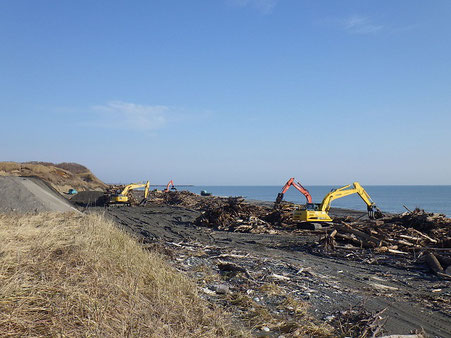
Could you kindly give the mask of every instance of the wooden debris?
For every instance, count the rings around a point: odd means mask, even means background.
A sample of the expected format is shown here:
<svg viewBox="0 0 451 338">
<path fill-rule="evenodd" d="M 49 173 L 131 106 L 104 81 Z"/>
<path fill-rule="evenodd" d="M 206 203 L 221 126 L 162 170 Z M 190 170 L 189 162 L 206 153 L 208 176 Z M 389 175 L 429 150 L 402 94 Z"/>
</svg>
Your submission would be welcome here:
<svg viewBox="0 0 451 338">
<path fill-rule="evenodd" d="M 290 280 L 290 278 L 285 276 L 273 273 L 274 274 L 269 275 L 268 278 L 279 280 L 283 280 L 286 281 Z"/>
<path fill-rule="evenodd" d="M 433 243 L 437 243 L 437 240 L 433 239 L 426 235 L 415 229 L 412 229 L 412 231 L 427 239 L 431 242 Z"/>
<path fill-rule="evenodd" d="M 337 219 L 327 229 L 322 226 L 320 230 L 309 230 L 292 220 L 290 210 L 286 209 L 274 210 L 269 207 L 247 203 L 242 197 L 224 198 L 212 196 L 205 197 L 186 191 L 177 191 L 165 193 L 154 193 L 156 198 L 162 199 L 164 204 L 179 205 L 203 212 L 195 221 L 195 225 L 226 231 L 273 234 L 293 230 L 297 236 L 306 233 L 310 235 L 321 234 L 319 241 L 311 245 L 312 250 L 319 250 L 329 255 L 342 255 L 346 259 L 361 259 L 372 263 L 391 260 L 394 265 L 399 266 L 406 264 L 417 264 L 417 258 L 423 255 L 425 251 L 435 253 L 442 269 L 436 269 L 440 274 L 450 266 L 450 261 L 445 260 L 451 255 L 451 219 L 436 213 L 428 213 L 423 210 L 417 209 L 398 215 L 387 215 L 381 220 L 370 220 L 359 217 L 355 218 L 349 216 L 342 219 Z M 398 257 L 368 257 L 375 254 L 390 254 Z M 352 250 L 360 252 L 353 255 Z M 422 264 L 425 260 L 418 261 Z"/>
<path fill-rule="evenodd" d="M 436 259 L 435 255 L 429 252 L 428 252 L 425 257 L 426 262 L 431 269 L 433 271 L 436 273 L 441 272 L 439 273 L 443 273 L 444 270 L 437 258 Z"/>
<path fill-rule="evenodd" d="M 244 268 L 236 264 L 228 262 L 218 261 L 217 265 L 219 269 L 219 270 L 229 272 L 241 272 L 245 274 L 248 278 L 252 278 L 248 271 Z"/>
<path fill-rule="evenodd" d="M 379 336 L 385 323 L 387 318 L 383 316 L 383 315 L 387 308 L 385 308 L 378 312 L 372 313 L 365 309 L 363 305 L 358 305 L 337 314 L 331 324 L 339 328 L 340 336 L 356 337 L 360 337 L 364 338 L 369 337 L 375 337 Z"/>
<path fill-rule="evenodd" d="M 344 224 L 338 224 L 334 225 L 336 229 L 340 230 L 341 231 L 350 233 L 356 236 L 362 241 L 362 245 L 365 247 L 376 247 L 381 245 L 382 241 L 375 237 L 367 234 L 359 230 L 352 228 L 349 224 L 342 222 Z"/>
</svg>

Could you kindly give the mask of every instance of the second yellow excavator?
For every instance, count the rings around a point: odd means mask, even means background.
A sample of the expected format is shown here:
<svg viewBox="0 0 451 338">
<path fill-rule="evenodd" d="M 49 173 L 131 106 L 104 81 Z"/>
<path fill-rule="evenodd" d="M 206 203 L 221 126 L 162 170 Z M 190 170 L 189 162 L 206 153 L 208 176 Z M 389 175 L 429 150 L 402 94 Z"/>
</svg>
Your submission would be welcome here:
<svg viewBox="0 0 451 338">
<path fill-rule="evenodd" d="M 129 196 L 129 192 L 132 190 L 141 188 L 145 188 L 144 193 L 144 199 L 138 204 L 144 204 L 145 201 L 147 201 L 150 183 L 148 181 L 144 184 L 135 183 L 127 185 L 123 190 L 115 194 L 111 195 L 109 201 L 108 200 L 108 205 L 126 205 L 130 206 L 131 204 L 131 200 Z"/>
<path fill-rule="evenodd" d="M 330 191 L 324 198 L 321 204 L 315 203 L 307 203 L 304 208 L 296 209 L 293 213 L 293 220 L 304 222 L 330 222 L 332 220 L 328 214 L 330 207 L 332 201 L 352 194 L 358 194 L 367 205 L 368 215 L 370 219 L 375 219 L 383 217 L 382 213 L 362 186 L 357 182 L 353 182 L 355 183 Z"/>
</svg>

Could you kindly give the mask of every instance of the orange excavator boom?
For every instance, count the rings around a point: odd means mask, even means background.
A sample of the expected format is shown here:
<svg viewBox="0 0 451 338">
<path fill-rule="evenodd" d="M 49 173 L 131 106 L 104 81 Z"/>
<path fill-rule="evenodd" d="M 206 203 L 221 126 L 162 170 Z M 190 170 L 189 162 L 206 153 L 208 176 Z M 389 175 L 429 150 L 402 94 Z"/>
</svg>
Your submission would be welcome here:
<svg viewBox="0 0 451 338">
<path fill-rule="evenodd" d="M 172 186 L 171 189 L 175 190 L 175 186 L 174 185 L 173 180 L 170 180 L 166 187 L 165 192 L 169 192 L 170 188 L 170 186 Z"/>
<path fill-rule="evenodd" d="M 303 187 L 299 182 L 295 182 L 294 178 L 290 178 L 287 182 L 282 189 L 282 190 L 278 195 L 276 199 L 274 207 L 277 208 L 283 199 L 284 195 L 288 189 L 292 186 L 293 186 L 306 197 L 307 203 L 312 203 L 312 198 L 308 190 Z"/>
</svg>

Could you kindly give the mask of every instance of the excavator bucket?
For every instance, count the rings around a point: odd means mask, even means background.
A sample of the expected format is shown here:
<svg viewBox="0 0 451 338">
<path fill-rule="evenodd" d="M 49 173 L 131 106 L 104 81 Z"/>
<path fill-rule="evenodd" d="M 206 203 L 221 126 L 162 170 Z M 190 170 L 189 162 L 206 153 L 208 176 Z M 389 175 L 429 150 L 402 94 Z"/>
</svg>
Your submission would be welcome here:
<svg viewBox="0 0 451 338">
<path fill-rule="evenodd" d="M 284 195 L 283 193 L 278 193 L 275 203 L 274 208 L 275 206 L 275 208 L 279 206 L 283 199 Z"/>
<path fill-rule="evenodd" d="M 369 218 L 372 219 L 378 219 L 383 217 L 384 216 L 380 209 L 375 205 L 372 205 L 367 207 L 368 213 Z"/>
</svg>

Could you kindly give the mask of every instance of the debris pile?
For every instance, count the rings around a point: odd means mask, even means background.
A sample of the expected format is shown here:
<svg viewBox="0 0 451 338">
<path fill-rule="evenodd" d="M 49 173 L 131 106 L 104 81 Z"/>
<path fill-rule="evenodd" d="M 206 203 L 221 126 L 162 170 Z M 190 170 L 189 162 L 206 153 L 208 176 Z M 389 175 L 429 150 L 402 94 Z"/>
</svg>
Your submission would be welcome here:
<svg viewBox="0 0 451 338">
<path fill-rule="evenodd" d="M 344 218 L 335 218 L 333 222 L 316 226 L 307 227 L 292 220 L 292 212 L 293 206 L 288 204 L 275 210 L 267 206 L 263 206 L 252 203 L 246 203 L 242 197 L 223 198 L 223 197 L 202 196 L 186 191 L 174 191 L 164 192 L 154 191 L 150 200 L 155 204 L 175 205 L 200 211 L 203 213 L 193 222 L 197 225 L 225 231 L 274 234 L 297 233 L 301 236 L 316 236 L 319 232 L 322 236 L 318 242 L 308 244 L 304 249 L 326 255 L 348 259 L 365 261 L 371 264 L 382 264 L 393 265 L 403 268 L 411 268 L 426 264 L 435 274 L 444 277 L 451 275 L 451 220 L 442 214 L 428 213 L 419 209 L 398 215 L 389 215 L 377 220 L 348 216 Z"/>
<path fill-rule="evenodd" d="M 195 220 L 195 224 L 220 230 L 240 232 L 263 233 L 274 233 L 276 232 L 271 224 L 263 219 L 268 213 L 266 208 L 246 203 L 243 203 L 245 198 L 237 197 L 232 197 L 227 199 L 226 203 L 206 210 Z"/>
<path fill-rule="evenodd" d="M 187 191 L 169 191 L 167 192 L 155 190 L 150 193 L 150 201 L 154 204 L 163 204 L 181 206 L 187 208 L 198 210 L 205 210 L 209 208 L 215 207 L 224 203 L 224 198 L 213 196 L 201 196 L 197 194 Z"/>
<path fill-rule="evenodd" d="M 358 305 L 354 306 L 347 310 L 338 312 L 334 315 L 332 315 L 333 319 L 331 324 L 339 331 L 340 336 L 355 337 L 359 337 L 363 338 L 368 337 L 376 337 L 381 335 L 383 326 L 388 318 L 381 315 L 386 311 L 386 308 L 374 313 L 370 312 L 361 304 Z"/>
<path fill-rule="evenodd" d="M 402 214 L 393 216 L 394 217 L 388 218 L 390 222 L 403 225 L 404 227 L 413 228 L 420 231 L 425 231 L 431 233 L 435 233 L 441 229 L 451 226 L 451 219 L 446 217 L 444 214 L 434 213 L 428 213 L 421 209 L 417 208 L 411 212 L 406 212 Z"/>
<path fill-rule="evenodd" d="M 276 233 L 275 227 L 287 227 L 295 225 L 291 219 L 291 211 L 287 208 L 281 208 L 277 210 L 273 210 L 268 207 L 245 202 L 243 197 L 233 197 L 203 196 L 187 191 L 173 191 L 165 192 L 156 190 L 151 192 L 150 200 L 152 204 L 159 204 L 174 205 L 196 210 L 202 211 L 202 215 L 195 221 L 196 225 L 209 227 L 220 230 L 240 232 L 265 233 Z"/>
<path fill-rule="evenodd" d="M 412 212 L 397 215 L 387 216 L 379 220 L 347 220 L 340 219 L 335 221 L 332 231 L 321 238 L 319 242 L 319 247 L 328 252 L 332 251 L 341 252 L 347 257 L 352 256 L 349 252 L 367 249 L 373 254 L 394 255 L 412 263 L 426 263 L 433 272 L 443 277 L 444 272 L 451 275 L 451 220 L 444 215 L 431 213 L 427 213 L 423 210 L 416 209 Z M 370 258 L 371 262 L 378 261 Z M 400 259 L 396 259 L 399 265 Z"/>
</svg>

